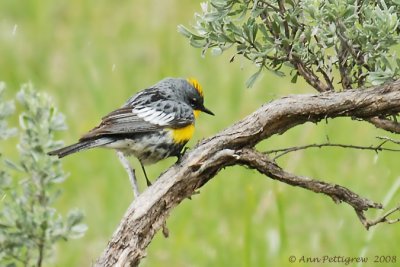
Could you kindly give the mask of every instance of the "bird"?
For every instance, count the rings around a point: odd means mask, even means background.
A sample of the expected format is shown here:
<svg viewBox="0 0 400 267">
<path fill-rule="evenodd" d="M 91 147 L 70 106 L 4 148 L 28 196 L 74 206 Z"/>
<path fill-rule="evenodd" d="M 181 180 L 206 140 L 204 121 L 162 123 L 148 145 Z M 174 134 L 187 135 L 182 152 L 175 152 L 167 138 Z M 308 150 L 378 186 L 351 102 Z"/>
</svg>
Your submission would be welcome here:
<svg viewBox="0 0 400 267">
<path fill-rule="evenodd" d="M 100 124 L 85 134 L 74 144 L 48 152 L 49 155 L 61 158 L 81 151 L 99 147 L 108 148 L 116 150 L 120 160 L 128 172 L 135 194 L 138 194 L 137 182 L 133 171 L 126 157 L 133 156 L 138 159 L 143 170 L 147 185 L 152 185 L 143 166 L 155 163 L 166 158 L 175 156 L 179 159 L 183 149 L 194 133 L 196 120 L 201 112 L 213 115 L 215 114 L 204 106 L 204 97 L 202 87 L 195 78 L 174 78 L 168 77 L 149 87 L 138 92 L 128 99 L 125 104 L 103 117 Z"/>
</svg>

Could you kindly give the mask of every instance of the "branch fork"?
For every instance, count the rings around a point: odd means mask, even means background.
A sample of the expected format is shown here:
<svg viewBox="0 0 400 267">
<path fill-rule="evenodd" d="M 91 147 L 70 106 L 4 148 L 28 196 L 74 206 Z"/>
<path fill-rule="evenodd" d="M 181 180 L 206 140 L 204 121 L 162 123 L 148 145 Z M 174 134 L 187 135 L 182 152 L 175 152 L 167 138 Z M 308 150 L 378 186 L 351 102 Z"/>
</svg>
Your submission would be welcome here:
<svg viewBox="0 0 400 267">
<path fill-rule="evenodd" d="M 160 176 L 157 181 L 134 200 L 95 266 L 137 266 L 145 254 L 145 250 L 158 230 L 162 228 L 172 209 L 185 199 L 197 193 L 199 189 L 217 174 L 222 169 L 229 166 L 240 165 L 255 169 L 264 175 L 282 182 L 328 196 L 338 203 L 343 202 L 353 207 L 359 219 L 367 229 L 380 223 L 392 223 L 399 222 L 400 218 L 388 219 L 393 215 L 400 212 L 400 206 L 393 209 L 375 220 L 368 220 L 364 213 L 369 209 L 383 209 L 381 204 L 362 197 L 345 187 L 306 177 L 297 175 L 287 172 L 279 166 L 264 153 L 256 151 L 253 146 L 275 134 L 281 134 L 291 128 L 309 121 L 316 122 L 329 118 L 344 117 L 352 117 L 366 120 L 376 117 L 387 117 L 400 112 L 400 80 L 389 84 L 369 89 L 348 90 L 341 92 L 325 92 L 320 94 L 294 95 L 270 102 L 264 105 L 247 117 L 214 136 L 202 141 L 194 148 L 183 155 L 177 164 L 173 165 Z"/>
</svg>

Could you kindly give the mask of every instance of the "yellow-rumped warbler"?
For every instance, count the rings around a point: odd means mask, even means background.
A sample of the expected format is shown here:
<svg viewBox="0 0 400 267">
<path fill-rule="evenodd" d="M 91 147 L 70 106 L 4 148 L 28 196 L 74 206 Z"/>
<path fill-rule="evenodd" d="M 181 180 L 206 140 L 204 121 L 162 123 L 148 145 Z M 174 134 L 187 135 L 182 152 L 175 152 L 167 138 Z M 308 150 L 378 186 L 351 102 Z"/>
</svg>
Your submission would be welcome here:
<svg viewBox="0 0 400 267">
<path fill-rule="evenodd" d="M 69 146 L 49 152 L 49 155 L 56 155 L 60 158 L 79 151 L 96 147 L 111 148 L 123 153 L 124 156 L 134 155 L 140 162 L 148 184 L 150 184 L 142 164 L 151 164 L 172 156 L 179 156 L 183 148 L 192 136 L 195 128 L 195 120 L 201 111 L 213 115 L 211 111 L 204 106 L 203 90 L 196 79 L 166 78 L 156 84 L 135 94 L 120 108 L 103 117 L 100 125 L 96 127 L 80 138 L 78 142 Z"/>
</svg>

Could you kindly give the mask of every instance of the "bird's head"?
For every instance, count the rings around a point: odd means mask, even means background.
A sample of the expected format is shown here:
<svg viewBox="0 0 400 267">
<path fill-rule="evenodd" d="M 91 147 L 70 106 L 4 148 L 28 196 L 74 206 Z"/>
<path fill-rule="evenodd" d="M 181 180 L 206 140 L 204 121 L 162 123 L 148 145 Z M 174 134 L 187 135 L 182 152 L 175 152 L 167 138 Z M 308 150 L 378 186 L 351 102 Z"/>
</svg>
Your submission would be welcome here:
<svg viewBox="0 0 400 267">
<path fill-rule="evenodd" d="M 189 78 L 185 81 L 186 83 L 184 86 L 184 97 L 185 97 L 184 101 L 189 105 L 190 105 L 194 112 L 195 117 L 197 117 L 201 111 L 211 115 L 215 114 L 204 106 L 204 98 L 203 91 L 201 86 L 197 80 L 193 78 Z"/>
<path fill-rule="evenodd" d="M 163 90 L 165 98 L 170 99 L 177 101 L 183 102 L 188 105 L 193 109 L 194 116 L 197 118 L 201 111 L 211 115 L 215 114 L 204 106 L 204 97 L 202 88 L 196 79 L 191 78 L 187 79 L 179 78 L 165 78 L 153 87 Z"/>
</svg>

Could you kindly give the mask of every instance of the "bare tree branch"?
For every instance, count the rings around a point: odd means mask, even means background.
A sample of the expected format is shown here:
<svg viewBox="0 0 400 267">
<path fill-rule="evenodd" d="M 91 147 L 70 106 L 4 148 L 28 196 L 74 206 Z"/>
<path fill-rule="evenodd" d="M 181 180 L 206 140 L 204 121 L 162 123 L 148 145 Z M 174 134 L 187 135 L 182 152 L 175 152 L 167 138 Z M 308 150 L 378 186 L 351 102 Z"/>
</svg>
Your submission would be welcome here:
<svg viewBox="0 0 400 267">
<path fill-rule="evenodd" d="M 399 140 L 395 140 L 391 138 L 382 136 L 378 136 L 377 138 L 381 140 L 385 140 L 386 142 L 390 142 L 396 144 L 400 144 L 400 141 Z"/>
<path fill-rule="evenodd" d="M 395 149 L 387 148 L 383 147 L 384 144 L 390 140 L 385 140 L 379 144 L 375 146 L 366 146 L 348 145 L 344 144 L 328 143 L 312 144 L 301 146 L 290 147 L 286 148 L 270 150 L 263 152 L 266 154 L 278 154 L 272 159 L 275 160 L 289 153 L 310 148 L 336 147 L 342 148 L 346 148 L 362 150 L 371 150 L 377 153 L 380 151 L 400 152 L 400 149 Z"/>
<path fill-rule="evenodd" d="M 320 67 L 316 70 L 321 73 L 324 78 L 327 85 L 329 89 L 329 91 L 333 91 L 334 89 L 333 81 L 333 77 L 330 76 L 331 73 L 328 70 L 328 72 L 323 69 L 323 68 Z"/>
<path fill-rule="evenodd" d="M 286 11 L 284 4 L 284 0 L 278 0 L 279 9 L 281 17 L 282 17 L 285 31 L 285 34 L 286 38 L 289 38 L 290 35 L 288 23 L 285 17 Z"/>
<path fill-rule="evenodd" d="M 339 203 L 344 202 L 352 206 L 361 222 L 367 230 L 371 227 L 381 223 L 385 223 L 392 224 L 400 222 L 400 218 L 388 219 L 388 217 L 397 212 L 400 212 L 400 205 L 388 211 L 384 215 L 373 220 L 368 220 L 366 217 L 364 212 L 371 208 L 379 209 L 383 208 L 382 204 L 374 202 L 368 199 L 362 197 L 348 189 L 342 186 L 312 179 L 307 177 L 295 175 L 287 172 L 281 168 L 272 160 L 264 154 L 251 149 L 244 149 L 235 153 L 239 156 L 239 163 L 250 167 L 271 178 L 294 186 L 298 186 L 314 192 L 324 194 L 332 198 L 335 203 Z"/>
<path fill-rule="evenodd" d="M 398 122 L 381 117 L 371 117 L 373 118 L 368 118 L 367 121 L 371 123 L 378 128 L 385 130 L 390 132 L 399 134 L 400 132 L 400 125 Z"/>
<path fill-rule="evenodd" d="M 202 141 L 193 149 L 184 155 L 181 160 L 164 172 L 153 185 L 145 191 L 132 203 L 103 253 L 97 261 L 95 266 L 137 266 L 145 254 L 145 250 L 158 230 L 162 228 L 169 214 L 180 202 L 194 194 L 201 187 L 216 175 L 222 168 L 237 164 L 246 165 L 264 171 L 266 175 L 278 180 L 284 173 L 288 177 L 284 182 L 328 195 L 336 201 L 344 201 L 353 207 L 356 211 L 364 225 L 368 225 L 363 212 L 370 208 L 381 208 L 380 204 L 361 197 L 344 187 L 310 179 L 286 173 L 265 155 L 250 149 L 260 141 L 276 134 L 281 134 L 289 129 L 306 122 L 317 122 L 326 118 L 345 117 L 355 117 L 363 119 L 379 116 L 389 116 L 400 112 L 400 80 L 389 84 L 370 89 L 356 90 L 348 90 L 341 92 L 328 92 L 319 94 L 297 95 L 289 96 L 266 104 L 247 117 L 214 136 Z M 256 155 L 255 161 L 250 161 L 251 157 Z M 260 168 L 265 165 L 264 169 Z"/>
<path fill-rule="evenodd" d="M 306 66 L 302 60 L 296 56 L 291 56 L 290 61 L 295 67 L 299 73 L 305 80 L 305 81 L 320 92 L 325 92 L 333 90 L 329 85 L 323 83 L 318 76 L 314 73 L 312 69 Z"/>
<path fill-rule="evenodd" d="M 383 223 L 392 224 L 400 222 L 400 218 L 390 219 L 388 217 L 397 212 L 400 212 L 400 205 L 398 205 L 398 206 L 392 209 L 387 212 L 382 216 L 374 220 L 368 221 L 364 224 L 366 228 L 367 229 L 380 223 Z"/>
</svg>

